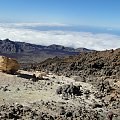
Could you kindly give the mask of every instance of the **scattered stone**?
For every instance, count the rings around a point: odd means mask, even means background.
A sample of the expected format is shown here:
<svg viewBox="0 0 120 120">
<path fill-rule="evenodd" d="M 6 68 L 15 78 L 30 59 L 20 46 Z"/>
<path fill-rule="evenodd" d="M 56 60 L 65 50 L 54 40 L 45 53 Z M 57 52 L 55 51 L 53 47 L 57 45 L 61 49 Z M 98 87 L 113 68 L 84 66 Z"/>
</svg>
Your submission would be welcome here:
<svg viewBox="0 0 120 120">
<path fill-rule="evenodd" d="M 66 111 L 66 117 L 71 117 L 73 115 L 72 112 L 68 111 L 67 113 Z"/>
<path fill-rule="evenodd" d="M 57 95 L 58 94 L 62 94 L 62 86 L 59 86 L 56 90 Z"/>
<path fill-rule="evenodd" d="M 84 94 L 90 94 L 90 90 L 86 90 L 85 89 Z"/>
<path fill-rule="evenodd" d="M 102 108 L 104 106 L 102 104 L 94 103 L 93 108 Z"/>
<path fill-rule="evenodd" d="M 107 115 L 108 120 L 112 120 L 113 118 L 114 113 L 111 111 L 109 111 Z"/>
<path fill-rule="evenodd" d="M 20 88 L 17 88 L 16 91 L 20 91 Z"/>
</svg>

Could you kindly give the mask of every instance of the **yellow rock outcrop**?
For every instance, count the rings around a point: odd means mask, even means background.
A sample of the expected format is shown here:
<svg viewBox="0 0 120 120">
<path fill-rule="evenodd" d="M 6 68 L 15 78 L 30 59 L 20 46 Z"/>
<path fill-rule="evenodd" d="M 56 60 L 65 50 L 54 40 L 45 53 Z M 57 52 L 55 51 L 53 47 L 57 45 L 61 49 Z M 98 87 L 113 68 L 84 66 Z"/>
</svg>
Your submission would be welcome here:
<svg viewBox="0 0 120 120">
<path fill-rule="evenodd" d="M 7 73 L 14 73 L 18 70 L 20 66 L 18 62 L 16 62 L 18 61 L 12 58 L 9 58 L 4 56 L 0 56 L 0 71 Z"/>
</svg>

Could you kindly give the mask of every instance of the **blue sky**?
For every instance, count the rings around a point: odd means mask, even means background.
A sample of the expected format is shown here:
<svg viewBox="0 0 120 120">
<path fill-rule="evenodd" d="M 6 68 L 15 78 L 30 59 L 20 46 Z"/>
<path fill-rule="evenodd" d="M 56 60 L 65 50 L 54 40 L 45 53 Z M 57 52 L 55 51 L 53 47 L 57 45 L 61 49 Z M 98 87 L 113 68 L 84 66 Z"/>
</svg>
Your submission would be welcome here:
<svg viewBox="0 0 120 120">
<path fill-rule="evenodd" d="M 59 44 L 64 46 L 77 48 L 82 47 L 98 50 L 115 49 L 120 47 L 120 0 L 0 0 L 0 39 L 4 39 L 9 38 L 10 40 L 17 41 L 26 42 L 43 45 Z"/>
<path fill-rule="evenodd" d="M 0 0 L 0 22 L 40 22 L 45 23 L 43 22 L 52 23 L 58 23 L 73 24 L 93 26 L 100 26 L 111 27 L 120 28 L 120 4 L 120 0 Z"/>
</svg>

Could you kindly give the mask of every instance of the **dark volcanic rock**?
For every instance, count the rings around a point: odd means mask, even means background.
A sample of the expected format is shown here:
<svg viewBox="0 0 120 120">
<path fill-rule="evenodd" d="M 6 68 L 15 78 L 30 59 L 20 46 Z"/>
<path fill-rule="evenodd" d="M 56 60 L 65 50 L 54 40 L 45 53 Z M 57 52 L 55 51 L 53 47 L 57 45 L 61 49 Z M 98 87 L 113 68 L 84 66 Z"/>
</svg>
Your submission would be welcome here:
<svg viewBox="0 0 120 120">
<path fill-rule="evenodd" d="M 59 86 L 56 91 L 57 94 L 62 94 L 64 100 L 65 98 L 67 101 L 68 97 L 72 96 L 71 97 L 74 95 L 78 96 L 81 95 L 80 86 L 76 86 L 71 83 L 72 84 L 68 85 Z"/>
<path fill-rule="evenodd" d="M 19 104 L 6 105 L 6 104 L 0 106 L 0 120 L 11 119 L 18 120 L 16 119 L 25 120 L 61 120 L 59 119 L 64 120 L 106 120 L 106 119 L 111 117 L 115 120 L 119 120 L 120 116 L 120 114 L 118 112 L 114 113 L 113 111 L 107 112 L 106 112 L 99 108 L 103 107 L 102 106 L 101 104 L 96 104 L 91 108 L 84 106 L 81 105 L 75 106 L 72 104 L 71 105 L 65 104 L 61 104 L 54 101 L 49 102 L 41 101 L 42 102 L 37 103 L 39 102 L 31 103 L 30 107 Z M 97 109 L 98 108 L 100 109 Z"/>
<path fill-rule="evenodd" d="M 85 78 L 91 75 L 96 76 L 106 76 L 110 77 L 113 76 L 117 78 L 119 78 L 120 76 L 120 49 L 118 49 L 111 52 L 111 50 L 105 51 L 97 51 L 85 53 L 80 53 L 79 55 L 66 57 L 64 58 L 58 58 L 48 59 L 43 62 L 42 62 L 39 64 L 37 64 L 37 69 L 51 71 L 58 74 L 64 74 L 66 76 L 76 75 L 77 76 L 81 76 L 82 79 L 83 75 Z"/>
</svg>

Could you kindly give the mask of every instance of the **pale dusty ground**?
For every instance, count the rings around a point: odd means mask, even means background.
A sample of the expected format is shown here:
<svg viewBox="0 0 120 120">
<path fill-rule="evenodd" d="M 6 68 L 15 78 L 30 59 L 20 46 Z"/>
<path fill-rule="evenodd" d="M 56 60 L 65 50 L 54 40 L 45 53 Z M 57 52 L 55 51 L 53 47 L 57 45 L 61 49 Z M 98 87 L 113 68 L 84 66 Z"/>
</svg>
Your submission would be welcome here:
<svg viewBox="0 0 120 120">
<path fill-rule="evenodd" d="M 69 84 L 72 82 L 77 85 L 79 84 L 83 87 L 81 87 L 82 91 L 84 89 L 90 90 L 91 92 L 92 93 L 96 91 L 94 87 L 91 85 L 87 83 L 80 82 L 76 82 L 75 83 L 74 78 L 68 78 L 64 76 L 60 76 L 54 75 L 51 74 L 47 75 L 49 79 L 50 80 L 40 80 L 37 82 L 32 82 L 31 80 L 19 77 L 16 76 L 18 75 L 11 75 L 3 73 L 0 72 L 0 105 L 4 104 L 19 103 L 24 105 L 28 105 L 29 103 L 38 102 L 42 100 L 45 101 L 51 101 L 62 102 L 66 102 L 69 104 L 74 104 L 75 106 L 79 105 L 80 102 L 91 104 L 92 104 L 93 100 L 93 99 L 98 102 L 100 101 L 96 99 L 95 99 L 93 95 L 94 94 L 91 94 L 89 99 L 85 99 L 85 96 L 83 95 L 75 99 L 63 100 L 61 96 L 56 94 L 56 90 L 58 86 L 60 86 L 64 84 Z M 31 75 L 32 75 L 33 73 L 38 74 L 34 72 L 21 71 L 18 72 Z M 54 76 L 55 78 L 52 77 Z M 5 89 L 6 87 L 6 91 Z"/>
</svg>

